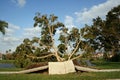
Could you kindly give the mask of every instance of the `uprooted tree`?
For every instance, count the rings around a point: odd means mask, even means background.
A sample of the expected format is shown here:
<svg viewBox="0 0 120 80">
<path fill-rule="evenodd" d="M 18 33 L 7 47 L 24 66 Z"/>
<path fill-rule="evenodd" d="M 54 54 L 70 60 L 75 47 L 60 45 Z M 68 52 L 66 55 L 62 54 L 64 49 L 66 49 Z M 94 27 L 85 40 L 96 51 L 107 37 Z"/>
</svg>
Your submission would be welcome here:
<svg viewBox="0 0 120 80">
<path fill-rule="evenodd" d="M 93 25 L 89 26 L 88 25 L 80 30 L 75 27 L 74 27 L 71 29 L 65 27 L 64 24 L 58 21 L 58 17 L 54 15 L 53 14 L 49 16 L 45 15 L 42 15 L 39 13 L 38 12 L 34 18 L 35 24 L 34 22 L 34 27 L 40 27 L 41 30 L 40 37 L 34 37 L 32 40 L 28 39 L 24 39 L 23 43 L 19 46 L 16 48 L 15 55 L 18 60 L 15 60 L 20 63 L 20 66 L 24 67 L 24 66 L 32 61 L 37 60 L 39 61 L 39 59 L 50 61 L 58 61 L 57 65 L 54 65 L 54 63 L 50 62 L 49 67 L 51 74 L 55 74 L 53 72 L 57 70 L 59 70 L 58 73 L 61 72 L 65 73 L 74 72 L 75 70 L 75 68 L 71 60 L 72 60 L 76 59 L 80 57 L 89 56 L 96 50 L 104 48 L 104 51 L 108 51 L 115 52 L 115 49 L 119 50 L 120 32 L 119 33 L 120 30 L 119 25 L 120 27 L 119 21 L 120 23 L 120 6 L 113 8 L 108 14 L 106 17 L 106 20 L 103 20 L 99 17 L 95 19 L 93 19 Z M 88 71 L 95 71 L 99 72 L 99 70 L 88 69 L 80 67 L 75 67 L 80 69 L 77 70 Z"/>
<path fill-rule="evenodd" d="M 34 41 L 39 44 L 39 47 L 36 47 L 42 50 L 44 50 L 48 53 L 45 57 L 44 55 L 43 58 L 46 57 L 47 57 L 52 55 L 56 57 L 57 61 L 61 61 L 72 60 L 77 58 L 80 57 L 80 53 L 76 54 L 76 53 L 81 51 L 87 49 L 87 51 L 89 46 L 89 48 L 91 47 L 86 44 L 88 43 L 83 43 L 85 42 L 80 39 L 81 34 L 80 36 L 80 30 L 74 27 L 70 30 L 69 29 L 65 27 L 63 23 L 57 21 L 58 17 L 54 15 L 50 15 L 49 17 L 46 15 L 41 15 L 40 13 L 36 13 L 38 14 L 34 17 L 35 24 L 34 22 L 34 27 L 39 26 L 41 29 L 41 34 L 40 38 L 34 38 Z M 58 39 L 55 38 L 59 35 L 60 35 Z M 60 32 L 58 35 L 58 31 Z M 41 58 L 43 57 L 39 57 Z"/>
<path fill-rule="evenodd" d="M 49 57 L 53 62 L 54 60 L 60 62 L 69 60 L 73 60 L 78 58 L 82 55 L 79 53 L 85 53 L 89 52 L 89 53 L 93 51 L 93 50 L 87 43 L 87 42 L 81 40 L 81 37 L 80 30 L 75 27 L 74 27 L 70 30 L 64 26 L 64 24 L 58 21 L 58 17 L 54 15 L 53 14 L 49 16 L 45 15 L 42 15 L 39 13 L 38 12 L 34 18 L 35 24 L 34 22 L 34 27 L 40 27 L 41 30 L 40 37 L 35 37 L 31 40 L 27 39 L 24 39 L 23 43 L 19 46 L 16 49 L 16 54 L 19 55 L 21 54 L 23 58 L 23 54 L 24 56 L 24 58 L 30 58 L 32 60 L 41 59 L 45 59 Z"/>
</svg>

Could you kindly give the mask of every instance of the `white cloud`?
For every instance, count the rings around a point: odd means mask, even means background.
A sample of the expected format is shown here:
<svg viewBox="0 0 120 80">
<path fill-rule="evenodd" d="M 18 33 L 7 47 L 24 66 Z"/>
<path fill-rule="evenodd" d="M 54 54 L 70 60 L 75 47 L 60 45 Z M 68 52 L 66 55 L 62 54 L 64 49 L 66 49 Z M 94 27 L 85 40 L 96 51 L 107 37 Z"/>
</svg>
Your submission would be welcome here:
<svg viewBox="0 0 120 80">
<path fill-rule="evenodd" d="M 0 37 L 0 52 L 6 53 L 5 52 L 5 51 L 11 49 L 13 52 L 15 50 L 17 46 L 21 44 L 25 38 L 30 38 L 31 40 L 31 38 L 36 36 L 40 36 L 40 31 L 41 31 L 40 27 L 30 28 L 25 28 L 23 29 L 18 26 L 11 23 L 10 22 L 7 29 L 6 27 L 6 34 L 4 35 L 1 34 Z M 18 33 L 21 31 L 22 31 L 22 33 Z"/>
<path fill-rule="evenodd" d="M 12 36 L 13 35 L 15 31 L 20 29 L 20 27 L 13 24 L 12 23 L 8 23 L 8 28 L 6 28 L 6 35 L 4 36 L 10 36 L 11 35 Z"/>
<path fill-rule="evenodd" d="M 98 5 L 96 5 L 90 8 L 91 9 L 84 8 L 83 11 L 77 12 L 75 12 L 75 14 L 77 18 L 77 22 L 84 23 L 89 23 L 89 21 L 90 21 L 94 18 L 98 17 L 99 15 L 101 18 L 105 18 L 105 16 L 107 13 L 109 11 L 114 7 L 118 5 L 120 5 L 120 0 L 107 0 L 106 2 Z"/>
<path fill-rule="evenodd" d="M 15 34 L 19 31 L 17 30 L 20 30 L 20 27 L 15 25 L 11 23 L 8 23 L 8 28 L 6 28 L 6 33 L 3 37 L 3 35 L 0 36 L 0 52 L 5 52 L 7 50 L 12 49 L 12 50 L 16 48 L 17 45 L 21 42 L 21 38 L 20 38 Z"/>
<path fill-rule="evenodd" d="M 29 38 L 36 37 L 34 36 L 40 35 L 41 29 L 40 27 L 37 27 L 33 28 L 24 28 L 24 34 L 23 35 Z"/>
<path fill-rule="evenodd" d="M 5 37 L 7 36 L 3 37 L 3 42 L 7 42 L 8 43 L 18 41 L 20 40 L 16 37 L 11 37 L 13 36 L 7 37 L 9 36 Z"/>
<path fill-rule="evenodd" d="M 13 52 L 15 50 L 17 46 L 21 43 L 21 39 L 14 36 L 9 36 L 11 37 L 5 36 L 3 36 L 2 38 L 1 36 L 0 43 L 1 41 L 0 46 L 0 52 L 5 53 L 7 49 L 8 51 L 10 48 Z"/>
<path fill-rule="evenodd" d="M 12 0 L 12 2 L 16 4 L 21 7 L 22 7 L 26 4 L 26 0 Z"/>
<path fill-rule="evenodd" d="M 15 30 L 19 30 L 20 28 L 20 27 L 11 23 L 10 22 L 8 26 L 10 26 L 8 27 Z"/>
<path fill-rule="evenodd" d="M 65 20 L 64 22 L 66 27 L 70 29 L 74 27 L 75 27 L 75 26 L 73 22 L 73 17 L 69 16 L 67 16 L 66 15 Z"/>
</svg>

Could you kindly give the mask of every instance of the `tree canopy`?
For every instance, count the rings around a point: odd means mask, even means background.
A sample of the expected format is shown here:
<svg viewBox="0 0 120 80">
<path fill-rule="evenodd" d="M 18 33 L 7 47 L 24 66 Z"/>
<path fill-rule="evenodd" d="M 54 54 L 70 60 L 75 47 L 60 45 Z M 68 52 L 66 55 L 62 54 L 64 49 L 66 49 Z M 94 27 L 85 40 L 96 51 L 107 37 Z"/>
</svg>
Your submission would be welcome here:
<svg viewBox="0 0 120 80">
<path fill-rule="evenodd" d="M 120 5 L 116 7 L 115 7 L 109 11 L 107 15 L 106 14 L 106 18 L 107 19 L 103 20 L 99 17 L 98 17 L 95 19 L 93 19 L 93 24 L 90 26 L 86 25 L 82 30 L 84 30 L 82 35 L 83 37 L 84 39 L 85 37 L 86 42 L 87 42 L 92 46 L 93 46 L 95 50 L 101 50 L 105 52 L 112 52 L 114 55 L 117 49 L 117 51 L 120 50 Z"/>
<path fill-rule="evenodd" d="M 89 48 L 91 47 L 86 44 L 88 43 L 86 43 L 80 39 L 81 37 L 80 30 L 78 28 L 74 27 L 70 30 L 64 26 L 64 24 L 58 21 L 58 17 L 52 14 L 48 16 L 46 15 L 42 15 L 39 13 L 38 12 L 34 18 L 35 24 L 34 22 L 34 27 L 40 27 L 41 30 L 40 37 L 35 37 L 31 39 L 33 40 L 25 39 L 24 39 L 23 43 L 19 46 L 16 49 L 16 54 L 21 54 L 26 57 L 28 58 L 35 59 L 43 59 L 43 58 L 48 60 L 57 61 L 61 61 L 72 60 L 77 58 L 80 57 L 80 53 L 87 51 L 88 46 Z M 57 38 L 56 40 L 56 36 L 59 36 L 58 40 Z M 59 30 L 59 34 L 58 32 Z"/>
<path fill-rule="evenodd" d="M 1 31 L 4 36 L 5 33 L 5 28 L 8 28 L 8 23 L 4 21 L 0 20 L 0 33 Z"/>
</svg>

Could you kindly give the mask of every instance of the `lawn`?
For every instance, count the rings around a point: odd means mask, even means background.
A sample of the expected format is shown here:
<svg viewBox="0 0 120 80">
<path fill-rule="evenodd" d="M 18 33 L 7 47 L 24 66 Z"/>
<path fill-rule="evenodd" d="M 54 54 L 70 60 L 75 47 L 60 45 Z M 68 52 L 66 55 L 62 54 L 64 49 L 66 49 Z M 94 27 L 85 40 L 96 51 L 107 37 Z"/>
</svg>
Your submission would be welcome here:
<svg viewBox="0 0 120 80">
<path fill-rule="evenodd" d="M 24 70 L 22 68 L 0 68 L 0 71 L 17 71 Z"/>
<path fill-rule="evenodd" d="M 102 69 L 120 69 L 120 62 L 112 62 L 100 61 L 93 61 L 95 62 L 91 62 L 95 65 L 94 67 Z"/>
<path fill-rule="evenodd" d="M 13 63 L 15 61 L 13 60 L 0 60 L 0 63 Z"/>
<path fill-rule="evenodd" d="M 71 74 L 59 75 L 55 75 L 41 74 L 15 74 L 7 75 L 3 74 L 5 75 L 0 75 L 0 80 L 101 80 L 112 79 L 116 79 L 120 78 L 120 72 L 115 72 L 105 73 L 101 72 L 103 73 L 89 73 L 86 72 L 82 73 L 75 73 Z"/>
<path fill-rule="evenodd" d="M 22 74 L 0 74 L 0 80 L 99 80 L 114 79 L 120 79 L 120 72 L 79 72 L 75 73 L 62 75 L 54 75 L 42 74 L 38 73 Z M 96 66 L 94 67 L 108 69 L 113 68 L 111 69 L 119 68 L 120 70 L 120 63 L 118 62 L 119 63 L 113 62 L 105 62 L 95 61 L 97 62 L 93 62 Z M 18 70 L 22 70 L 23 69 L 14 68 L 12 69 L 0 69 L 0 71 L 5 71 L 10 70 L 8 71 L 12 70 L 10 71 L 16 70 L 14 71 Z"/>
</svg>

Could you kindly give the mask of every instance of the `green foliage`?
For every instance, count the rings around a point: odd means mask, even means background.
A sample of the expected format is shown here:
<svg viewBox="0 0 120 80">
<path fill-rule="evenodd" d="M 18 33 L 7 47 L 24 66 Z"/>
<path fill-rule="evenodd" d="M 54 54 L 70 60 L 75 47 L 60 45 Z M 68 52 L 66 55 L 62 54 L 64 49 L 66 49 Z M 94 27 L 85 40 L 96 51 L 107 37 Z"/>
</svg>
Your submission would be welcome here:
<svg viewBox="0 0 120 80">
<path fill-rule="evenodd" d="M 26 38 L 27 39 L 24 39 L 22 44 L 19 45 L 16 49 L 14 53 L 15 61 L 14 63 L 17 67 L 24 68 L 34 62 L 39 62 L 52 61 L 56 61 L 56 58 L 53 56 L 51 56 L 47 58 L 40 59 L 34 58 L 37 57 L 44 56 L 48 54 L 52 54 L 49 52 L 48 53 L 48 48 L 40 47 L 39 46 L 41 46 L 41 44 L 37 43 L 38 42 L 39 40 L 39 38 L 33 38 L 33 40 L 30 40 Z M 38 44 L 38 47 L 37 48 L 37 44 Z M 29 54 L 30 57 L 28 57 Z"/>
<path fill-rule="evenodd" d="M 34 27 L 38 26 L 41 27 L 42 31 L 41 29 L 41 40 L 40 40 L 43 44 L 51 46 L 52 44 L 53 46 L 52 41 L 53 43 L 52 39 L 52 36 L 55 35 L 57 28 L 61 28 L 64 27 L 64 23 L 63 25 L 62 23 L 57 21 L 57 19 L 58 17 L 53 15 L 53 14 L 48 17 L 46 16 L 48 15 L 42 15 L 39 13 L 38 12 L 34 18 L 35 24 L 34 22 Z"/>
<path fill-rule="evenodd" d="M 1 31 L 4 36 L 5 33 L 5 28 L 8 28 L 8 23 L 4 21 L 0 20 L 0 33 Z"/>
<path fill-rule="evenodd" d="M 66 41 L 66 37 L 64 35 L 60 35 L 59 40 L 62 42 L 60 43 L 65 43 Z"/>
<path fill-rule="evenodd" d="M 15 61 L 13 60 L 0 60 L 0 63 L 13 63 Z"/>
<path fill-rule="evenodd" d="M 58 45 L 58 48 L 61 53 L 68 54 L 68 51 L 70 51 L 69 54 L 71 54 L 73 50 L 74 51 L 77 46 L 78 45 L 78 47 L 75 52 L 74 55 L 76 55 L 77 52 L 79 52 L 83 48 L 83 46 L 80 47 L 81 44 L 84 42 L 82 40 L 80 40 L 80 32 L 79 29 L 78 29 L 74 27 L 71 30 L 68 30 L 68 28 L 64 28 L 61 31 L 59 39 L 58 39 L 61 43 Z M 78 44 L 78 43 L 80 43 Z M 69 48 L 69 47 L 71 47 Z M 70 49 L 71 48 L 71 49 Z"/>
<path fill-rule="evenodd" d="M 114 54 L 110 59 L 109 57 L 109 61 L 116 62 L 120 62 L 120 54 Z"/>
<path fill-rule="evenodd" d="M 103 59 L 106 61 L 108 61 L 109 60 L 108 55 L 108 53 L 104 53 L 103 55 Z"/>
<path fill-rule="evenodd" d="M 17 47 L 15 53 L 14 51 L 15 60 L 14 64 L 18 67 L 23 68 L 27 66 L 31 63 L 32 63 L 32 60 L 26 57 L 26 53 L 28 55 L 29 54 L 33 54 L 33 50 L 32 52 L 30 45 L 29 47 L 30 43 L 30 40 L 28 39 L 24 39 L 23 43 Z"/>
<path fill-rule="evenodd" d="M 66 48 L 65 44 L 60 44 L 59 43 L 58 48 L 60 52 L 65 54 L 66 53 L 65 50 L 66 52 Z"/>
<path fill-rule="evenodd" d="M 70 32 L 68 40 L 72 41 L 76 41 L 80 39 L 80 34 L 79 29 L 73 27 L 71 31 Z"/>
<path fill-rule="evenodd" d="M 81 32 L 82 36 L 88 44 L 91 44 L 89 45 L 95 49 L 93 50 L 105 51 L 106 53 L 111 52 L 113 54 L 115 54 L 116 49 L 117 50 L 119 51 L 120 49 L 119 47 L 120 43 L 119 45 L 120 37 L 120 5 L 116 7 L 115 7 L 109 11 L 107 15 L 106 16 L 106 20 L 103 20 L 99 17 L 98 17 L 95 19 L 93 19 L 93 24 L 90 26 L 86 25 L 82 30 L 81 28 Z"/>
<path fill-rule="evenodd" d="M 30 59 L 28 58 L 26 58 L 21 56 L 17 58 L 14 63 L 16 67 L 23 68 L 24 68 L 32 63 Z"/>
</svg>

